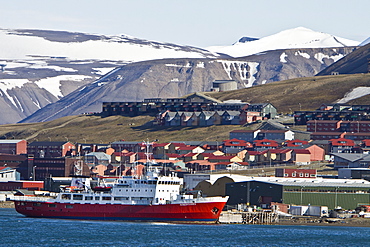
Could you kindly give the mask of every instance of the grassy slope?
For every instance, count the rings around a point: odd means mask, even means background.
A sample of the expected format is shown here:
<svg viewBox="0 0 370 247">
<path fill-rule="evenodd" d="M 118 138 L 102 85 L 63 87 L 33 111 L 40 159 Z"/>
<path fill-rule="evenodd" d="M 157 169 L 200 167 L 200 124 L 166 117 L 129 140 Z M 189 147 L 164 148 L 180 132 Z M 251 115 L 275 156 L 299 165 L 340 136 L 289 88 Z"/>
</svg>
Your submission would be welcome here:
<svg viewBox="0 0 370 247">
<path fill-rule="evenodd" d="M 194 128 L 186 127 L 174 127 L 170 128 L 164 127 L 154 127 L 149 123 L 154 117 L 146 116 L 131 117 L 115 116 L 104 118 L 93 116 L 88 116 L 82 115 L 80 116 L 71 116 L 58 119 L 50 122 L 30 124 L 9 124 L 0 126 L 0 138 L 6 137 L 9 139 L 25 139 L 30 142 L 35 141 L 64 141 L 68 140 L 72 142 L 105 143 L 121 140 L 132 141 L 142 141 L 147 139 L 152 140 L 157 139 L 161 142 L 172 141 L 200 141 L 204 140 L 211 141 L 221 141 L 229 138 L 229 131 L 236 129 L 243 129 L 243 127 L 233 125 L 227 126 L 214 126 Z"/>
<path fill-rule="evenodd" d="M 235 99 L 239 99 L 245 102 L 256 103 L 270 102 L 277 108 L 279 112 L 286 113 L 297 110 L 313 110 L 318 108 L 323 103 L 329 104 L 334 102 L 339 99 L 343 98 L 345 94 L 354 88 L 362 86 L 370 87 L 370 74 L 356 74 L 354 75 L 348 75 L 326 76 L 302 78 L 288 80 L 239 90 L 215 93 L 206 93 L 206 95 L 222 100 Z M 354 102 L 367 102 L 368 97 L 364 97 L 349 103 L 354 105 Z"/>
<path fill-rule="evenodd" d="M 228 139 L 230 130 L 247 128 L 234 125 L 226 126 L 214 126 L 193 128 L 187 127 L 153 127 L 149 122 L 154 119 L 149 116 L 129 117 L 115 116 L 104 118 L 82 115 L 84 116 L 71 116 L 58 119 L 50 122 L 29 124 L 16 124 L 0 125 L 0 138 L 15 139 L 25 139 L 29 141 L 63 141 L 68 140 L 74 142 L 80 142 L 95 143 L 102 142 L 106 143 L 121 140 L 133 141 L 152 140 L 157 139 L 161 142 L 172 141 L 200 141 L 204 140 L 211 141 L 220 141 Z M 253 103 L 270 102 L 277 108 L 279 112 L 286 113 L 300 109 L 305 110 L 312 110 L 316 109 L 323 103 L 332 103 L 341 98 L 354 87 L 365 86 L 370 87 L 370 74 L 357 74 L 352 75 L 326 76 L 294 79 L 250 88 L 232 91 L 216 93 L 206 92 L 207 95 L 223 100 L 232 99 L 239 99 L 243 101 Z M 369 104 L 370 95 L 349 102 L 349 104 Z"/>
</svg>

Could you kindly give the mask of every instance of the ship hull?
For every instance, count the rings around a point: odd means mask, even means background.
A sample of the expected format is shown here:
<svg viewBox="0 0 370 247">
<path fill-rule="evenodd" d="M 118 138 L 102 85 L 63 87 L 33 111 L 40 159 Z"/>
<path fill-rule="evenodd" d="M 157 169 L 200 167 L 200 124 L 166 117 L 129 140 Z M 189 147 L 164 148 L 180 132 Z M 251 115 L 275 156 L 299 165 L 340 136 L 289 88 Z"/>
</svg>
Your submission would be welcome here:
<svg viewBox="0 0 370 247">
<path fill-rule="evenodd" d="M 212 223 L 217 221 L 226 202 L 209 202 L 197 203 L 175 204 L 151 205 L 135 205 L 113 204 L 87 204 L 48 202 L 43 202 L 15 201 L 15 208 L 17 212 L 26 216 L 31 217 L 59 218 L 66 219 L 102 220 L 138 221 L 185 222 L 203 222 Z"/>
</svg>

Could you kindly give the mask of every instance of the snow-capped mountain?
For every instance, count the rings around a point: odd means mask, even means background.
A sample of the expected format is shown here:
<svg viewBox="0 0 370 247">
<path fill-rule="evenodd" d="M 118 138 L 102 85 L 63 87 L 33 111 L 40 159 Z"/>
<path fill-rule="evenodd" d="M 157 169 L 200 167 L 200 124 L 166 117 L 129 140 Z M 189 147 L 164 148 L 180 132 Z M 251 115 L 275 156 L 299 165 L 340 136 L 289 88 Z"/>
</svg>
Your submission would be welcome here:
<svg viewBox="0 0 370 247">
<path fill-rule="evenodd" d="M 355 45 L 359 42 L 350 41 L 301 28 L 297 28 L 256 40 L 249 38 L 243 38 L 232 47 L 235 58 L 250 54 L 254 55 L 240 60 L 224 54 L 224 50 L 212 50 L 139 39 L 125 35 L 111 36 L 58 31 L 32 30 L 12 30 L 0 29 L 0 115 L 0 124 L 17 122 L 48 106 L 42 113 L 48 117 L 29 118 L 29 121 L 43 121 L 47 119 L 90 111 L 101 111 L 101 102 L 113 100 L 121 101 L 134 100 L 139 101 L 146 97 L 175 97 L 196 91 L 209 90 L 213 80 L 224 79 L 232 79 L 237 81 L 240 88 L 253 86 L 280 80 L 313 75 L 352 51 L 354 47 L 342 47 L 348 45 Z M 314 49 L 291 49 L 305 43 Z M 290 49 L 285 49 L 262 53 L 257 53 L 282 47 Z M 337 49 L 329 48 L 319 48 L 323 46 L 341 47 Z M 161 61 L 172 58 L 173 62 Z M 63 104 L 53 104 L 62 100 Z M 81 102 L 87 103 L 84 107 Z M 249 47 L 247 53 L 245 47 Z"/>
<path fill-rule="evenodd" d="M 247 42 L 238 42 L 230 46 L 213 46 L 206 48 L 210 51 L 229 55 L 233 57 L 240 57 L 247 56 L 270 50 L 302 48 L 313 48 L 336 47 L 357 46 L 360 42 L 337 37 L 326 33 L 316 32 L 306 28 L 300 27 L 292 29 L 286 30 L 273 35 L 256 40 Z"/>
<path fill-rule="evenodd" d="M 75 60 L 86 60 L 90 59 L 107 60 L 114 60 L 128 62 L 134 62 L 148 60 L 167 58 L 195 58 L 218 57 L 204 49 L 167 43 L 145 40 L 132 37 L 126 35 L 114 36 L 98 35 L 57 31 L 29 30 L 12 30 L 0 29 L 0 39 L 1 43 L 0 56 L 1 59 L 26 59 L 31 56 L 64 57 Z"/>
<path fill-rule="evenodd" d="M 168 58 L 215 58 L 220 56 L 203 49 L 187 46 L 143 40 L 124 35 L 116 36 L 109 36 L 57 31 L 33 30 L 14 30 L 0 29 L 0 113 L 4 117 L 0 119 L 0 124 L 17 122 L 43 107 L 56 101 L 82 86 L 94 82 L 100 77 L 117 67 L 133 62 L 148 60 Z"/>
</svg>

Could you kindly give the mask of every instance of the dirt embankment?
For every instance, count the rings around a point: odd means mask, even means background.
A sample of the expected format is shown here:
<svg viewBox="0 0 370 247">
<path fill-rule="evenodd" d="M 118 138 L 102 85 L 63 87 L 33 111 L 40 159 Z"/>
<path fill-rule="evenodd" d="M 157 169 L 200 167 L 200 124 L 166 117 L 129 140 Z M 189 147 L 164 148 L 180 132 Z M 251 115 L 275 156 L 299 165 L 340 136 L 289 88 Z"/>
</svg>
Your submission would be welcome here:
<svg viewBox="0 0 370 247">
<path fill-rule="evenodd" d="M 4 202 L 0 202 L 0 208 L 14 208 L 14 202 L 6 201 Z"/>
</svg>

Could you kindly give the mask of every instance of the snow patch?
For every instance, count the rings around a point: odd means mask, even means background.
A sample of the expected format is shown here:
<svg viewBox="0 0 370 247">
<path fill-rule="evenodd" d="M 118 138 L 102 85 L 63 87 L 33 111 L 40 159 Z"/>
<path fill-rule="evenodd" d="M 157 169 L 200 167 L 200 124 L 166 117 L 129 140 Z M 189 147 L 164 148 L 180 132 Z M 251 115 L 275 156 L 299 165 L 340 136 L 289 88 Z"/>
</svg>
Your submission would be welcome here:
<svg viewBox="0 0 370 247">
<path fill-rule="evenodd" d="M 258 71 L 257 68 L 260 64 L 256 62 L 246 62 L 236 61 L 222 60 L 216 60 L 222 64 L 223 68 L 225 71 L 230 80 L 234 79 L 231 77 L 232 71 L 235 71 L 239 73 L 240 80 L 247 81 L 247 83 L 243 83 L 245 87 L 251 87 L 256 79 L 254 76 Z"/>
<path fill-rule="evenodd" d="M 296 53 L 295 51 L 295 56 L 299 56 L 298 55 L 303 57 L 307 59 L 310 59 L 310 55 L 307 53 L 299 51 L 297 51 Z"/>
<path fill-rule="evenodd" d="M 285 58 L 289 56 L 284 52 L 280 55 L 280 62 L 283 63 L 287 63 L 287 60 Z"/>
<path fill-rule="evenodd" d="M 27 79 L 1 79 L 0 82 L 0 89 L 2 92 L 1 96 L 6 96 L 16 108 L 19 108 L 20 104 L 18 105 L 15 101 L 13 97 L 8 94 L 8 90 L 12 90 L 12 89 L 17 87 L 20 88 L 25 84 L 29 82 Z M 18 103 L 20 102 L 17 99 Z"/>
<path fill-rule="evenodd" d="M 192 67 L 189 63 L 185 65 L 171 64 L 165 64 L 165 66 L 170 67 L 177 67 L 184 68 L 188 68 Z"/>
<path fill-rule="evenodd" d="M 257 69 L 259 65 L 260 64 L 255 62 L 251 62 L 249 63 L 250 69 L 250 76 L 248 80 L 248 84 L 244 86 L 248 87 L 252 87 L 254 82 L 257 79 L 253 76 L 258 73 L 258 69 Z"/>
<path fill-rule="evenodd" d="M 199 68 L 205 68 L 204 62 L 199 62 L 196 67 Z"/>
<path fill-rule="evenodd" d="M 359 98 L 363 96 L 368 95 L 370 94 L 370 87 L 359 87 L 352 89 L 350 92 L 346 93 L 346 95 L 341 99 L 336 102 L 338 103 L 346 103 L 351 100 Z"/>
<path fill-rule="evenodd" d="M 335 62 L 344 57 L 344 55 L 340 54 L 332 56 L 329 56 L 322 53 L 318 53 L 314 55 L 315 59 L 316 59 L 323 64 L 324 64 L 324 63 L 323 59 L 328 58 L 326 59 L 331 59 Z"/>
<path fill-rule="evenodd" d="M 39 87 L 44 89 L 51 93 L 52 94 L 57 98 L 61 98 L 64 96 L 61 91 L 60 87 L 61 85 L 61 81 L 81 81 L 87 78 L 91 78 L 89 76 L 81 75 L 61 75 L 59 76 L 41 79 L 35 82 Z"/>
<path fill-rule="evenodd" d="M 224 103 L 244 103 L 240 100 L 236 99 L 232 99 L 224 101 Z"/>
<path fill-rule="evenodd" d="M 114 69 L 116 68 L 114 67 L 110 67 L 112 68 L 93 68 L 93 70 L 97 71 L 97 74 L 100 75 L 104 75 L 108 73 Z"/>
</svg>

